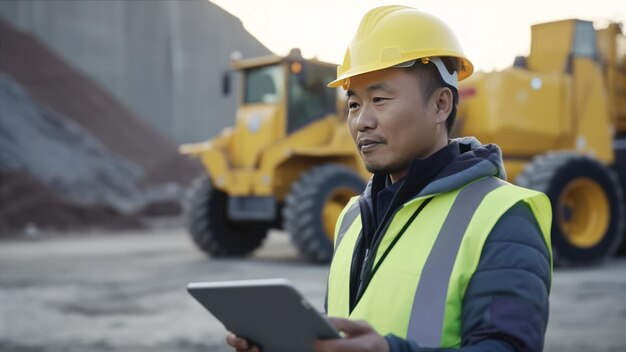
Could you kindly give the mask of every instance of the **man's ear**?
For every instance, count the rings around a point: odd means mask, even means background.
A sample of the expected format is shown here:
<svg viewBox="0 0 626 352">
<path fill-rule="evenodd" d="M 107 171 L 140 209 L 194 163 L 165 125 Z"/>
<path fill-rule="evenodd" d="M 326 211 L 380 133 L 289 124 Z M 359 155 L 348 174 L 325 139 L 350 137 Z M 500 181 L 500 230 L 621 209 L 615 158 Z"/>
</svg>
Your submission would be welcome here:
<svg viewBox="0 0 626 352">
<path fill-rule="evenodd" d="M 446 87 L 442 87 L 433 94 L 435 99 L 436 107 L 436 123 L 445 123 L 452 110 L 453 106 L 453 94 L 450 88 Z"/>
</svg>

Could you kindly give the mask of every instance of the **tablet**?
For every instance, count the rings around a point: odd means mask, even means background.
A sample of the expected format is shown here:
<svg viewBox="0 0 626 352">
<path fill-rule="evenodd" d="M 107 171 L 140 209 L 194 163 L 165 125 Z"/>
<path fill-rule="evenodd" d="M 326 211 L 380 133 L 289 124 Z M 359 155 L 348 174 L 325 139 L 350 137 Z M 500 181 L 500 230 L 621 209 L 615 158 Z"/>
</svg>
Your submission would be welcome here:
<svg viewBox="0 0 626 352">
<path fill-rule="evenodd" d="M 341 337 L 336 329 L 315 309 L 300 294 L 287 279 L 263 279 L 255 280 L 189 283 L 187 287 L 189 293 L 217 318 L 227 329 L 236 335 L 247 339 L 251 342 L 262 347 L 263 352 L 277 352 L 312 351 L 313 342 L 317 339 L 329 339 Z"/>
</svg>

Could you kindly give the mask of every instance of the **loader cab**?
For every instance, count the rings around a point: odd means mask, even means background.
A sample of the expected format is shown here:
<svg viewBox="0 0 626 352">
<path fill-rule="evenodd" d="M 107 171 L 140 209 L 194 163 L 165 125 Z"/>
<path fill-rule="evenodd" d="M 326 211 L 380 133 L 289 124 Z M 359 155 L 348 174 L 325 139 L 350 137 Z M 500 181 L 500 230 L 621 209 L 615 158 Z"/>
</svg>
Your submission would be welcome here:
<svg viewBox="0 0 626 352">
<path fill-rule="evenodd" d="M 244 85 L 243 104 L 278 104 L 283 101 L 285 93 L 284 68 L 278 64 L 264 66 L 251 68 L 244 70 Z"/>
<path fill-rule="evenodd" d="M 315 60 L 304 60 L 298 52 L 293 51 L 286 57 L 271 57 L 241 61 L 236 64 L 243 74 L 242 106 L 251 108 L 255 106 L 273 106 L 284 113 L 286 134 L 289 134 L 315 121 L 336 113 L 337 109 L 336 101 L 337 93 L 335 89 L 327 88 L 326 84 L 335 78 L 336 66 Z"/>
<path fill-rule="evenodd" d="M 574 25 L 574 34 L 572 42 L 571 57 L 587 57 L 595 60 L 599 60 L 599 56 L 596 38 L 596 30 L 595 30 L 592 22 L 577 20 Z"/>
<path fill-rule="evenodd" d="M 288 79 L 287 83 L 288 89 L 287 128 L 287 132 L 290 133 L 314 121 L 332 114 L 336 113 L 336 94 L 335 90 L 327 87 L 326 83 L 333 80 L 337 70 L 332 66 L 318 64 L 311 62 L 296 60 L 287 63 L 288 68 Z"/>
<path fill-rule="evenodd" d="M 592 22 L 574 19 L 559 21 L 534 25 L 531 30 L 532 35 L 530 54 L 528 58 L 528 69 L 534 72 L 553 73 L 573 73 L 573 60 L 576 58 L 588 58 L 594 60 L 598 60 L 598 51 L 596 41 L 596 33 Z"/>
</svg>

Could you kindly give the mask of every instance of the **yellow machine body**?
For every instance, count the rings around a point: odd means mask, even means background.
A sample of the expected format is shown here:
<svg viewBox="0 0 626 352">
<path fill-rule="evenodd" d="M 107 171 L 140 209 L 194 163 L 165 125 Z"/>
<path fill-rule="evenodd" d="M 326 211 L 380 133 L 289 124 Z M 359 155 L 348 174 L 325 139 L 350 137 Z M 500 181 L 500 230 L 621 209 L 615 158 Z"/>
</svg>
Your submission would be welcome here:
<svg viewBox="0 0 626 352">
<path fill-rule="evenodd" d="M 242 197 L 247 196 L 273 196 L 277 201 L 282 202 L 294 181 L 298 179 L 303 172 L 320 163 L 329 162 L 343 164 L 352 169 L 357 170 L 364 180 L 371 177 L 362 163 L 347 129 L 344 116 L 340 117 L 338 111 L 342 111 L 344 102 L 332 100 L 333 109 L 322 116 L 316 116 L 290 131 L 289 120 L 297 117 L 290 116 L 290 105 L 300 91 L 292 89 L 299 74 L 308 69 L 309 83 L 322 84 L 329 78 L 321 74 L 312 72 L 311 67 L 327 68 L 330 76 L 335 73 L 335 65 L 325 63 L 314 60 L 305 60 L 293 54 L 287 57 L 272 56 L 241 61 L 234 64 L 235 68 L 243 71 L 244 81 L 248 76 L 245 71 L 266 67 L 274 67 L 279 74 L 281 82 L 276 82 L 276 96 L 263 98 L 268 102 L 246 103 L 246 90 L 250 82 L 243 81 L 240 106 L 236 114 L 235 126 L 224 129 L 217 137 L 202 143 L 182 145 L 180 149 L 182 153 L 199 157 L 206 168 L 214 186 L 229 195 Z M 318 102 L 309 100 L 301 111 L 311 111 Z M 341 99 L 335 90 L 331 90 L 334 97 Z"/>
<path fill-rule="evenodd" d="M 482 143 L 496 143 L 501 147 L 509 181 L 547 193 L 553 205 L 552 241 L 557 262 L 584 265 L 597 262 L 614 254 L 624 234 L 624 203 L 621 185 L 626 185 L 626 42 L 618 23 L 596 31 L 590 21 L 565 20 L 533 26 L 531 48 L 529 56 L 517 58 L 513 66 L 500 72 L 479 72 L 460 82 L 457 121 L 451 135 L 476 136 Z M 243 75 L 241 99 L 234 124 L 209 141 L 181 146 L 181 152 L 201 158 L 209 177 L 197 184 L 190 208 L 189 229 L 197 245 L 211 255 L 245 255 L 260 245 L 269 228 L 278 226 L 290 233 L 301 254 L 315 261 L 330 261 L 335 221 L 350 197 L 361 192 L 371 174 L 365 169 L 346 127 L 346 104 L 337 90 L 325 88 L 326 83 L 335 80 L 335 65 L 303 59 L 296 51 L 286 57 L 274 56 L 238 61 L 233 64 Z"/>
<path fill-rule="evenodd" d="M 512 67 L 498 72 L 479 72 L 459 84 L 460 98 L 456 134 L 475 136 L 484 143 L 496 143 L 501 147 L 509 180 L 523 186 L 539 190 L 547 194 L 551 201 L 554 218 L 552 229 L 552 241 L 557 264 L 585 265 L 600 262 L 615 253 L 624 235 L 625 211 L 623 187 L 626 183 L 626 43 L 620 25 L 613 23 L 604 29 L 596 30 L 591 22 L 573 19 L 533 25 L 530 54 L 526 57 L 518 57 Z"/>
<path fill-rule="evenodd" d="M 569 150 L 590 156 L 610 166 L 614 161 L 613 139 L 616 133 L 626 132 L 626 97 L 624 89 L 626 74 L 618 68 L 624 64 L 624 53 L 621 54 L 622 62 L 617 61 L 618 42 L 623 39 L 616 24 L 597 32 L 599 52 L 594 53 L 583 45 L 594 46 L 594 40 L 590 37 L 576 48 L 577 41 L 571 39 L 579 27 L 593 28 L 590 22 L 575 20 L 566 20 L 532 26 L 531 51 L 523 67 L 513 67 L 497 72 L 480 72 L 460 83 L 459 129 L 461 135 L 473 135 L 483 142 L 496 143 L 502 148 L 509 177 L 513 181 L 528 161 L 536 155 L 550 151 Z M 589 50 L 591 55 L 575 52 Z"/>
</svg>

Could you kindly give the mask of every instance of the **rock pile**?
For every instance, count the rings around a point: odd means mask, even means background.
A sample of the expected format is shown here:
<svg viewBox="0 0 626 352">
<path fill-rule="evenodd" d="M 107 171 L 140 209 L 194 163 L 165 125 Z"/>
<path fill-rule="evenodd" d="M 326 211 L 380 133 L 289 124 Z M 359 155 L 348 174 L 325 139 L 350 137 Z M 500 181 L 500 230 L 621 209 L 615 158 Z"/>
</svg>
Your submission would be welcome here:
<svg viewBox="0 0 626 352">
<path fill-rule="evenodd" d="M 178 154 L 176 146 L 124 107 L 93 81 L 76 71 L 34 38 L 0 21 L 0 182 L 0 233 L 20 230 L 29 223 L 35 226 L 63 229 L 85 226 L 109 225 L 114 227 L 138 225 L 136 215 L 144 209 L 155 209 L 155 204 L 172 203 L 178 205 L 167 209 L 179 209 L 184 187 L 202 170 L 198 163 Z"/>
</svg>

